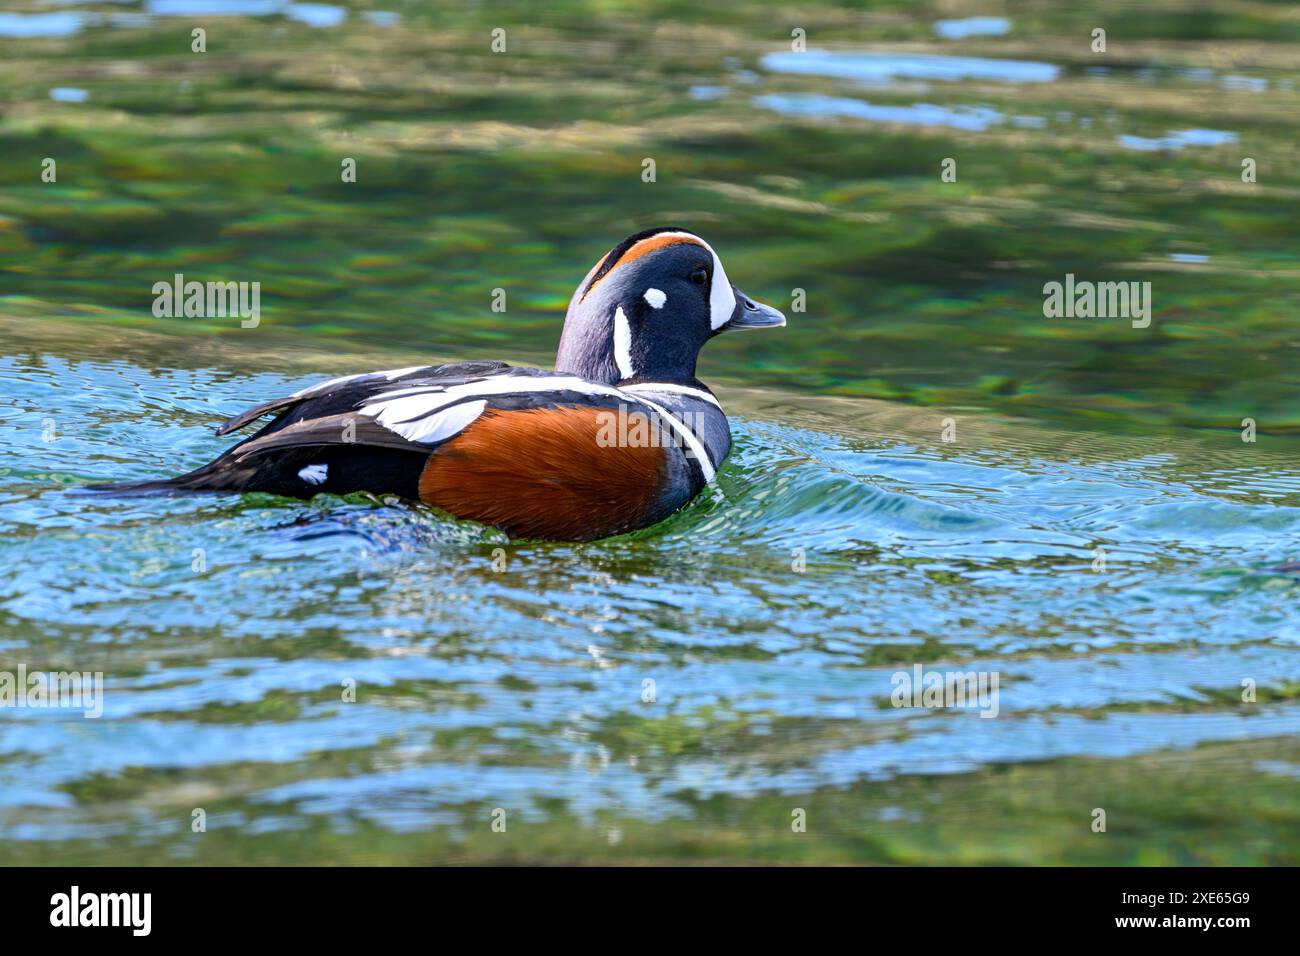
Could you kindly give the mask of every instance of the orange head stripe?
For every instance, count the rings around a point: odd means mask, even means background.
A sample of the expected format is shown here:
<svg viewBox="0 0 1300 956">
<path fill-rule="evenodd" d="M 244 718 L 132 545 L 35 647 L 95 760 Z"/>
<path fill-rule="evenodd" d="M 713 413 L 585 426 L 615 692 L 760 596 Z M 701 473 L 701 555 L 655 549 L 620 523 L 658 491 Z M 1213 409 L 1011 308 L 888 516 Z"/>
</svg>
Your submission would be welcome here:
<svg viewBox="0 0 1300 956">
<path fill-rule="evenodd" d="M 664 481 L 667 460 L 663 447 L 619 447 L 602 445 L 597 437 L 607 420 L 600 416 L 618 413 L 580 405 L 487 412 L 430 456 L 419 479 L 420 500 L 460 517 L 494 525 L 516 537 L 535 537 L 559 540 L 589 540 L 638 528 Z"/>
<path fill-rule="evenodd" d="M 692 237 L 680 234 L 658 234 L 639 241 L 632 246 L 602 275 L 588 286 L 583 295 L 584 300 L 591 290 L 618 268 L 626 264 L 665 246 L 676 244 L 687 244 L 704 245 Z M 602 259 L 595 271 L 599 270 L 606 260 Z"/>
</svg>

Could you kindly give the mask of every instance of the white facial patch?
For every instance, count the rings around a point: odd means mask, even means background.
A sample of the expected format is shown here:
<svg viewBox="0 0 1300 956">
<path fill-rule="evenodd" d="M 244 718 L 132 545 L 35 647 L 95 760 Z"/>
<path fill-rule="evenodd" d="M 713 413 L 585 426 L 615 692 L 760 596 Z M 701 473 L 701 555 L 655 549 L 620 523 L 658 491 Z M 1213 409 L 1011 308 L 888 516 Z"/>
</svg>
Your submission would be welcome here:
<svg viewBox="0 0 1300 956">
<path fill-rule="evenodd" d="M 667 297 L 663 291 L 653 288 L 649 288 L 644 294 L 644 298 L 650 304 L 652 308 L 659 309 L 663 308 Z"/>
<path fill-rule="evenodd" d="M 716 330 L 729 321 L 736 307 L 736 299 L 731 285 L 720 260 L 716 253 L 702 238 L 690 233 L 676 232 L 656 234 L 656 239 L 660 236 L 670 236 L 688 238 L 707 249 L 712 254 L 714 266 L 710 294 L 711 328 Z"/>
<path fill-rule="evenodd" d="M 737 304 L 732 286 L 717 255 L 710 250 L 714 259 L 714 270 L 710 295 L 711 315 L 711 328 L 715 330 L 719 328 L 731 319 Z"/>
<path fill-rule="evenodd" d="M 326 481 L 328 474 L 328 465 L 322 464 L 308 465 L 298 472 L 298 477 L 305 482 L 312 485 L 318 485 L 322 484 Z"/>
<path fill-rule="evenodd" d="M 631 332 L 629 322 L 620 305 L 616 310 L 614 318 L 613 347 L 615 361 L 622 378 L 627 379 L 634 376 L 634 370 L 631 357 Z"/>
</svg>

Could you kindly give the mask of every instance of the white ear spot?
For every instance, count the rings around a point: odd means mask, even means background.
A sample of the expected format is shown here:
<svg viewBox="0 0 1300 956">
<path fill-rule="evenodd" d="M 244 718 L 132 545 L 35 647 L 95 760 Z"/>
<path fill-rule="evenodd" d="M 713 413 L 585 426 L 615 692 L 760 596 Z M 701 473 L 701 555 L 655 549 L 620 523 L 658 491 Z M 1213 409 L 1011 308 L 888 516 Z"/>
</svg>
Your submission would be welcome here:
<svg viewBox="0 0 1300 956">
<path fill-rule="evenodd" d="M 324 464 L 308 465 L 298 472 L 298 477 L 305 482 L 312 485 L 318 485 L 322 484 L 326 481 L 328 473 L 328 466 Z"/>
<path fill-rule="evenodd" d="M 645 300 L 655 309 L 661 309 L 664 305 L 666 301 L 666 295 L 662 290 L 651 288 L 644 293 Z"/>
<path fill-rule="evenodd" d="M 614 330 L 613 341 L 615 362 L 623 379 L 632 378 L 634 373 L 630 351 L 631 347 L 631 335 L 630 324 L 620 305 L 616 310 L 614 318 Z"/>
</svg>

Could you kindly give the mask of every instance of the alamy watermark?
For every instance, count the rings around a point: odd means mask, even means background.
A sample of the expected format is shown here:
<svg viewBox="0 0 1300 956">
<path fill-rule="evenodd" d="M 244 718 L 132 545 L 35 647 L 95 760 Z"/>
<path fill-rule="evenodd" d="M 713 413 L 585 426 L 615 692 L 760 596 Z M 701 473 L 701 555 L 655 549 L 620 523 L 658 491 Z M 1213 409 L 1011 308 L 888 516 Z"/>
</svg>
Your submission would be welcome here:
<svg viewBox="0 0 1300 956">
<path fill-rule="evenodd" d="M 597 427 L 596 444 L 601 448 L 681 447 L 688 457 L 696 455 L 693 439 L 698 439 L 706 419 L 703 413 L 687 412 L 671 416 L 671 421 L 667 421 L 661 416 L 652 416 L 637 410 L 629 411 L 627 406 L 620 404 L 617 411 L 607 410 L 598 412 L 596 416 Z"/>
<path fill-rule="evenodd" d="M 34 671 L 29 673 L 25 665 L 20 663 L 16 672 L 0 671 L 0 707 L 80 709 L 84 718 L 95 719 L 103 715 L 103 672 Z"/>
<path fill-rule="evenodd" d="M 1064 283 L 1051 281 L 1043 286 L 1044 301 L 1042 314 L 1049 318 L 1129 318 L 1133 328 L 1144 329 L 1151 325 L 1151 285 L 1150 281 L 1108 282 L 1076 281 L 1073 273 L 1067 273 Z"/>
<path fill-rule="evenodd" d="M 890 700 L 894 707 L 955 708 L 979 708 L 981 718 L 997 717 L 999 710 L 999 688 L 1000 672 L 971 671 L 959 672 L 925 671 L 921 664 L 915 664 L 912 671 L 896 671 L 890 680 L 894 688 Z"/>
<path fill-rule="evenodd" d="M 172 282 L 160 281 L 151 286 L 154 297 L 152 309 L 154 317 L 220 318 L 239 316 L 241 328 L 256 328 L 260 322 L 260 282 L 186 281 L 182 273 L 176 273 Z"/>
<path fill-rule="evenodd" d="M 129 927 L 135 937 L 150 936 L 151 926 L 152 894 L 137 892 L 82 892 L 78 885 L 72 885 L 68 893 L 55 893 L 50 899 L 51 910 L 49 921 L 52 927 Z"/>
</svg>

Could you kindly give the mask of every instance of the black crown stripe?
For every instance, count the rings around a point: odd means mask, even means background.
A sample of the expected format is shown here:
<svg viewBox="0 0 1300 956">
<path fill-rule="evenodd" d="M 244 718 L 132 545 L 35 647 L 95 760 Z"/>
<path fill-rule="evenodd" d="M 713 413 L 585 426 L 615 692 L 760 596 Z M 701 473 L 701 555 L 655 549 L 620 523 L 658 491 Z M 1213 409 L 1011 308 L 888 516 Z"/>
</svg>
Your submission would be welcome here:
<svg viewBox="0 0 1300 956">
<path fill-rule="evenodd" d="M 690 235 L 694 235 L 690 230 L 676 226 L 667 226 L 648 229 L 624 239 L 607 254 L 600 267 L 588 283 L 582 297 L 617 265 L 624 255 L 634 246 L 641 241 L 663 233 L 674 232 L 682 232 Z"/>
</svg>

